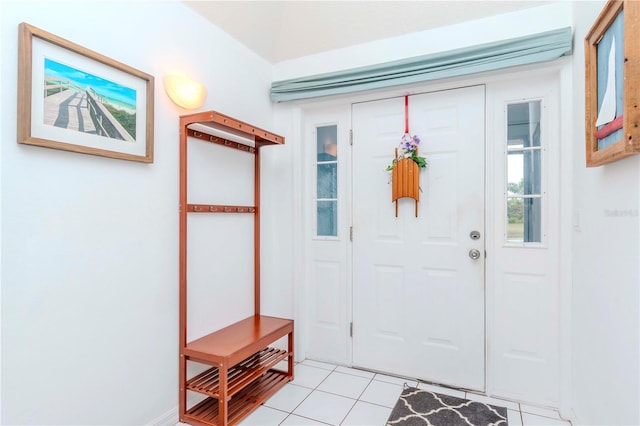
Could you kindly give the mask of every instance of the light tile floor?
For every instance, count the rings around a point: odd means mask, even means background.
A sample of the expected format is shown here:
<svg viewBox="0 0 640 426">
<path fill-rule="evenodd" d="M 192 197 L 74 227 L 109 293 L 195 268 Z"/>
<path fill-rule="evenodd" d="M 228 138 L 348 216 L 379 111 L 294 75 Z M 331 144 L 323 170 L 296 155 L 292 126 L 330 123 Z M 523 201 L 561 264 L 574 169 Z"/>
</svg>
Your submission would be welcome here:
<svg viewBox="0 0 640 426">
<path fill-rule="evenodd" d="M 400 378 L 310 360 L 306 360 L 295 365 L 295 380 L 287 385 L 241 422 L 242 426 L 259 425 L 268 426 L 287 425 L 292 426 L 315 425 L 346 425 L 384 426 L 401 392 L 404 384 L 440 393 L 479 401 L 508 408 L 508 426 L 520 426 L 555 425 L 570 426 L 569 422 L 561 420 L 557 411 L 484 396 L 465 391 L 446 388 Z"/>
</svg>

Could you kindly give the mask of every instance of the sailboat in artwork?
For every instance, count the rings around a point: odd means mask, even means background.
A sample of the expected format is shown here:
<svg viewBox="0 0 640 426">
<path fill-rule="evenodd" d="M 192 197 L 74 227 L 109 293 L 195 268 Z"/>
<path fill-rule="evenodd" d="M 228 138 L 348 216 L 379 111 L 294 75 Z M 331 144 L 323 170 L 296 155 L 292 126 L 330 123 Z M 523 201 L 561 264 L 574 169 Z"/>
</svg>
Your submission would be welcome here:
<svg viewBox="0 0 640 426">
<path fill-rule="evenodd" d="M 608 57 L 608 72 L 606 86 L 603 98 L 595 125 L 596 127 L 605 126 L 596 131 L 595 135 L 597 139 L 602 139 L 619 129 L 622 128 L 622 115 L 616 118 L 617 107 L 616 84 L 616 64 L 615 55 L 616 45 L 614 36 L 611 44 Z"/>
<path fill-rule="evenodd" d="M 616 108 L 616 84 L 615 77 L 616 73 L 615 64 L 615 37 L 612 40 L 608 57 L 608 68 L 607 83 L 599 113 L 596 122 L 596 126 L 601 126 L 615 120 Z"/>
</svg>

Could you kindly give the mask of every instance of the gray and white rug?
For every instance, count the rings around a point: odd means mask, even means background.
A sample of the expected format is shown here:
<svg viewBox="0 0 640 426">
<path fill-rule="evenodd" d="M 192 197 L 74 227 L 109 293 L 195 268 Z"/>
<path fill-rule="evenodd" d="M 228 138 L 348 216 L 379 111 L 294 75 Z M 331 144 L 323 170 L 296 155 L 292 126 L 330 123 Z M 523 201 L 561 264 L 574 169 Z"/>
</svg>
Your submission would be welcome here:
<svg viewBox="0 0 640 426">
<path fill-rule="evenodd" d="M 386 424 L 388 426 L 422 426 L 426 425 L 433 426 L 507 426 L 507 408 L 499 407 L 465 399 L 436 393 L 412 387 L 405 386 Z"/>
</svg>

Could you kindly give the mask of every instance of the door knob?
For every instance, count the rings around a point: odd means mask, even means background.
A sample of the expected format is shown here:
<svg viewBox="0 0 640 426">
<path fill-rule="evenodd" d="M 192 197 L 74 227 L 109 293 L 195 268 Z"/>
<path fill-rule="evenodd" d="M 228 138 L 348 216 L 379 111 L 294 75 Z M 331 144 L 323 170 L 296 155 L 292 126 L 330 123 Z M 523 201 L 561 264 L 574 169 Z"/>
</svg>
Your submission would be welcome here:
<svg viewBox="0 0 640 426">
<path fill-rule="evenodd" d="M 481 255 L 480 251 L 476 249 L 473 249 L 469 251 L 469 257 L 473 260 L 477 260 L 479 259 Z"/>
</svg>

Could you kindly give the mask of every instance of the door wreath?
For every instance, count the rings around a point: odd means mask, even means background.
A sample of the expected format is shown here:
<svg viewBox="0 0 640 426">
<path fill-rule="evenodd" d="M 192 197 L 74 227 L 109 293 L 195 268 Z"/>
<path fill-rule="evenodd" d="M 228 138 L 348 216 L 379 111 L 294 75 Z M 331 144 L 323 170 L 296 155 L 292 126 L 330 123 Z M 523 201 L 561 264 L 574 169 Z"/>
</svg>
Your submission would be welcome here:
<svg viewBox="0 0 640 426">
<path fill-rule="evenodd" d="M 395 148 L 395 157 L 386 170 L 391 171 L 392 189 L 392 202 L 395 202 L 395 214 L 398 218 L 398 199 L 405 197 L 411 198 L 415 200 L 415 214 L 418 218 L 418 205 L 420 192 L 419 175 L 420 168 L 425 168 L 427 164 L 426 159 L 418 155 L 418 147 L 420 143 L 420 138 L 416 135 L 409 134 L 408 117 L 408 96 L 405 96 L 405 132 L 401 139 L 399 146 Z"/>
</svg>

